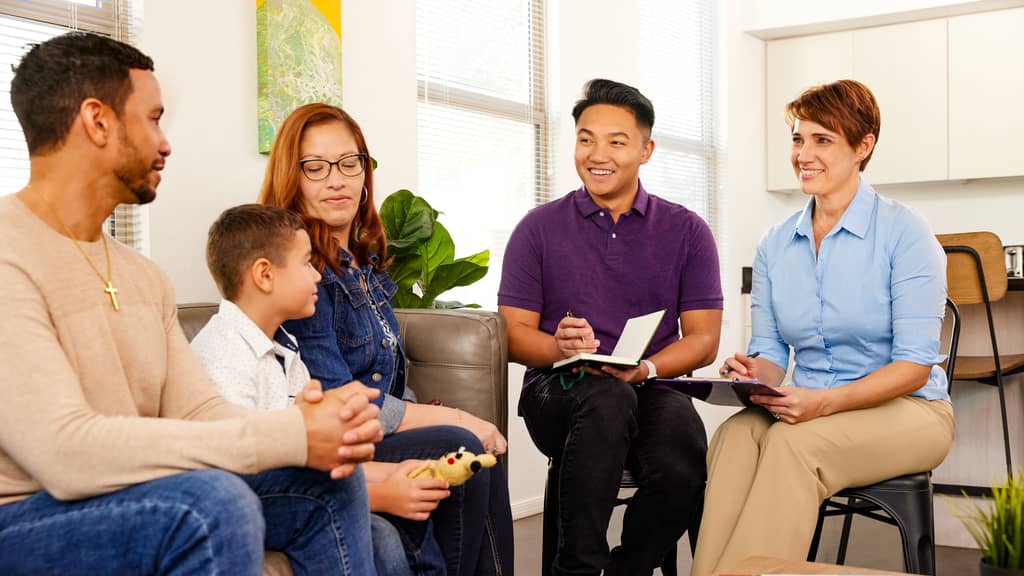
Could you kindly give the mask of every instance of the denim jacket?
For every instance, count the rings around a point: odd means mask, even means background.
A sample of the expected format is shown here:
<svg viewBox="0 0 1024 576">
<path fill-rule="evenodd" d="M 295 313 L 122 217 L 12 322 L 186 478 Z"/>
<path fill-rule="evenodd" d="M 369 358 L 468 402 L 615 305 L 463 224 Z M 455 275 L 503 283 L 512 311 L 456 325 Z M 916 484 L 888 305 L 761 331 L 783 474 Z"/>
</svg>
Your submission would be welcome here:
<svg viewBox="0 0 1024 576">
<path fill-rule="evenodd" d="M 287 321 L 284 327 L 298 340 L 301 356 L 313 378 L 319 380 L 326 391 L 357 379 L 367 386 L 379 389 L 382 395 L 373 401 L 381 407 L 380 421 L 386 435 L 395 431 L 405 412 L 404 399 L 415 401 L 415 396 L 405 385 L 406 361 L 398 324 L 390 303 L 398 288 L 386 272 L 374 269 L 372 263 L 361 266 L 358 271 L 365 279 L 369 295 L 380 309 L 396 338 L 397 351 L 391 350 L 383 327 L 379 321 L 354 269 L 350 268 L 353 257 L 343 250 L 339 254 L 344 275 L 340 276 L 329 266 L 324 268 L 318 288 L 318 299 L 313 317 Z M 370 258 L 376 263 L 376 255 Z"/>
</svg>

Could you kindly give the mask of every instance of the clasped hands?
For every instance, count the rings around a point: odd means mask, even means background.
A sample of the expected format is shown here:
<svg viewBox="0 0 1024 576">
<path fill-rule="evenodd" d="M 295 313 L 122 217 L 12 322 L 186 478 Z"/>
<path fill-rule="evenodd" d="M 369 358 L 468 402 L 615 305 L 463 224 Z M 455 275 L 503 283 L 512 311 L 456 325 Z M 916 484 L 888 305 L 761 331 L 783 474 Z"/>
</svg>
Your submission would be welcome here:
<svg viewBox="0 0 1024 576">
<path fill-rule="evenodd" d="M 380 394 L 379 390 L 370 388 L 357 381 L 324 392 L 318 380 L 311 380 L 296 399 L 296 403 L 303 415 L 307 440 L 307 467 L 328 471 L 333 480 L 349 477 L 360 463 L 372 460 L 375 450 L 375 443 L 383 439 L 383 432 L 378 418 L 379 407 L 369 402 Z"/>
<path fill-rule="evenodd" d="M 824 404 L 824 397 L 825 391 L 793 386 L 780 386 L 775 389 L 783 395 L 779 396 L 771 396 L 751 394 L 749 398 L 754 403 L 763 407 L 778 420 L 790 424 L 794 424 L 810 420 L 825 415 Z M 758 368 L 755 359 L 738 352 L 732 357 L 727 357 L 719 372 L 723 378 L 758 379 Z"/>
<path fill-rule="evenodd" d="M 555 342 L 562 357 L 569 358 L 578 354 L 589 353 L 596 353 L 600 343 L 586 318 L 567 316 L 561 320 L 554 334 Z M 643 382 L 648 376 L 648 367 L 642 363 L 638 366 L 627 370 L 621 370 L 611 366 L 605 365 L 598 369 L 590 366 L 581 368 L 592 375 L 610 376 L 632 384 Z M 578 371 L 580 367 L 573 370 Z"/>
</svg>

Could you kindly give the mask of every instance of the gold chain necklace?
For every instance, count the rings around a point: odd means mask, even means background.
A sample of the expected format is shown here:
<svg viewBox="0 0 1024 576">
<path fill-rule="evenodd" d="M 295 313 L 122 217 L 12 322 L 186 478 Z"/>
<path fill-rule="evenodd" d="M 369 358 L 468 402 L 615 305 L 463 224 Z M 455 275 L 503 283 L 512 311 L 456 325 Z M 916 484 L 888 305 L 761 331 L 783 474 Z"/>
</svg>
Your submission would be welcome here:
<svg viewBox="0 0 1024 576">
<path fill-rule="evenodd" d="M 26 188 L 31 188 L 43 201 L 51 213 L 61 225 L 89 266 L 105 286 L 103 291 L 108 295 L 113 310 L 118 312 L 119 308 L 117 297 L 118 289 L 114 288 L 112 284 L 111 263 L 108 247 L 105 237 L 101 230 L 101 236 L 106 262 L 106 278 L 102 275 L 97 267 L 76 238 L 70 228 L 66 225 L 43 192 L 26 185 Z"/>
</svg>

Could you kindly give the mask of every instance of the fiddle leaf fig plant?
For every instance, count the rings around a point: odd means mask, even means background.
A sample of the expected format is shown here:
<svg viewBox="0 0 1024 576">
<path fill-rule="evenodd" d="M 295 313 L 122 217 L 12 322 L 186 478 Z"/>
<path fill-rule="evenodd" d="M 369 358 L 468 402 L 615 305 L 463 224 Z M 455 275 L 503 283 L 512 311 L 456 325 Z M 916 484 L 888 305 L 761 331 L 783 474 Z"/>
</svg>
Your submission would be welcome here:
<svg viewBox="0 0 1024 576">
<path fill-rule="evenodd" d="M 469 285 L 484 277 L 488 271 L 489 249 L 456 260 L 454 243 L 448 231 L 438 220 L 439 212 L 433 209 L 427 201 L 404 188 L 388 196 L 381 205 L 380 214 L 385 229 L 390 263 L 387 271 L 399 288 L 392 303 L 395 308 L 453 308 L 464 307 L 479 308 L 477 304 L 465 304 L 455 301 L 441 301 L 436 298 L 451 288 Z"/>
</svg>

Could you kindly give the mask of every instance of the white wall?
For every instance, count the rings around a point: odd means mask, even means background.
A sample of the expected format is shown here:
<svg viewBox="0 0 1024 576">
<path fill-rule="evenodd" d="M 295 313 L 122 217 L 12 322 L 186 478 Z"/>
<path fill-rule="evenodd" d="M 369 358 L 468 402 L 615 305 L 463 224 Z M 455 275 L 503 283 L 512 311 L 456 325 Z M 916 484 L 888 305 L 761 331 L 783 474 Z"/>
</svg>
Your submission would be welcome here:
<svg viewBox="0 0 1024 576">
<path fill-rule="evenodd" d="M 198 0 L 146 1 L 140 48 L 154 58 L 167 110 L 163 124 L 173 147 L 156 203 L 150 207 L 150 254 L 173 279 L 180 302 L 219 299 L 203 258 L 207 228 L 224 208 L 257 200 L 267 158 L 257 152 L 255 8 L 251 1 L 211 2 Z M 414 43 L 415 0 L 389 0 L 385 5 L 368 0 L 345 0 L 343 22 L 344 107 L 360 122 L 372 152 L 383 167 L 377 175 L 377 189 L 387 191 L 416 186 L 415 121 L 416 84 Z"/>
</svg>

